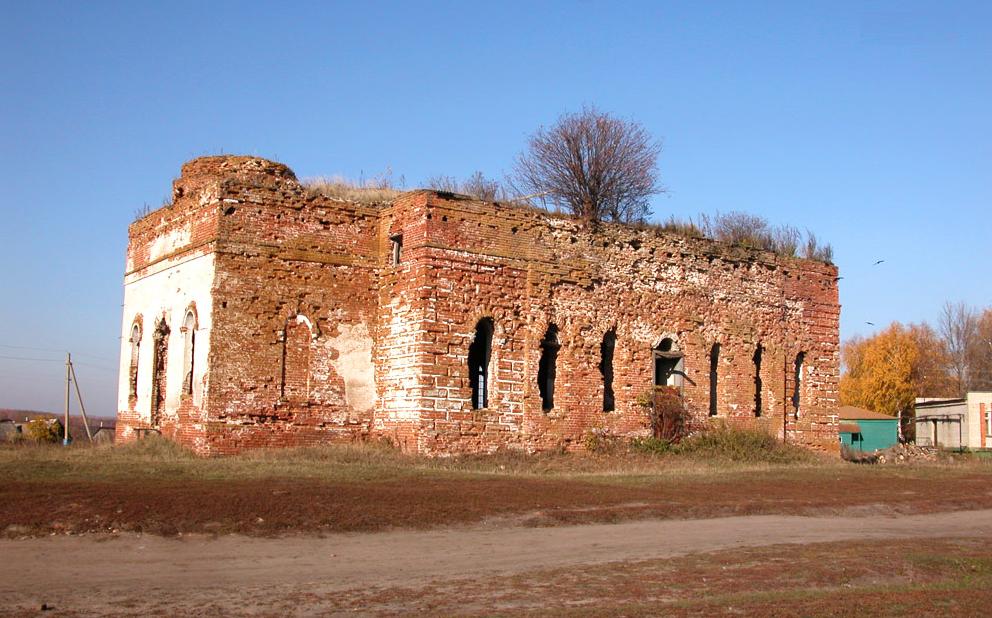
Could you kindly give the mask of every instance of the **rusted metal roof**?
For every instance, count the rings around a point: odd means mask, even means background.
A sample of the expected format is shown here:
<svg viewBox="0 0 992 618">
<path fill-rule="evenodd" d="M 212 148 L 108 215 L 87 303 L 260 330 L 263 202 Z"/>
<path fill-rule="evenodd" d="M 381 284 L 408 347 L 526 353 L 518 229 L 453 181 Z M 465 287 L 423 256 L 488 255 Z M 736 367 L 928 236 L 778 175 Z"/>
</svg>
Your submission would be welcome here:
<svg viewBox="0 0 992 618">
<path fill-rule="evenodd" d="M 842 420 L 896 420 L 896 417 L 889 415 L 868 410 L 852 406 L 843 406 L 838 409 L 838 417 Z"/>
</svg>

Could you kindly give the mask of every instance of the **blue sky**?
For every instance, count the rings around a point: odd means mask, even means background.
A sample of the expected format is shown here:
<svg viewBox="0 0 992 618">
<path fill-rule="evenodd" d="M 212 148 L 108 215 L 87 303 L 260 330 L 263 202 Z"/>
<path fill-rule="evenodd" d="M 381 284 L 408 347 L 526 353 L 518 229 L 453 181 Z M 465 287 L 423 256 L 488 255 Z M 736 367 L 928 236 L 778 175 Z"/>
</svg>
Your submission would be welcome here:
<svg viewBox="0 0 992 618">
<path fill-rule="evenodd" d="M 945 300 L 992 305 L 988 255 L 992 230 L 992 3 L 698 2 L 411 2 L 297 3 L 153 2 L 29 3 L 3 0 L 0 24 L 0 353 L 0 406 L 60 410 L 63 395 L 61 351 L 72 350 L 88 407 L 96 414 L 114 415 L 126 227 L 143 204 L 160 205 L 185 159 L 222 152 L 260 155 L 287 163 L 301 178 L 316 175 L 372 176 L 388 169 L 412 187 L 434 174 L 464 177 L 476 170 L 502 177 L 534 129 L 586 104 L 638 121 L 665 144 L 659 167 L 669 193 L 654 200 L 655 218 L 741 210 L 811 230 L 832 244 L 841 273 L 842 337 L 871 333 L 891 321 L 933 320 Z"/>
</svg>

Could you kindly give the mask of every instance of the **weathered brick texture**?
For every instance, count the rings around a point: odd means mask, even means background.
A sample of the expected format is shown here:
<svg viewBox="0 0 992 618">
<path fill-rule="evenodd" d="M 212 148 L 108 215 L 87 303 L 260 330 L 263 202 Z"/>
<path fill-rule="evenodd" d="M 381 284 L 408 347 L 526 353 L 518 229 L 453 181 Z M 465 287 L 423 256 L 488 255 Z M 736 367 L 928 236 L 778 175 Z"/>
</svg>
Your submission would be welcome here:
<svg viewBox="0 0 992 618">
<path fill-rule="evenodd" d="M 695 428 L 717 421 L 760 427 L 783 439 L 823 449 L 837 449 L 838 301 L 835 266 L 653 230 L 603 224 L 594 229 L 576 220 L 539 211 L 428 191 L 408 192 L 391 203 L 371 207 L 308 193 L 284 165 L 250 157 L 208 157 L 188 162 L 174 186 L 174 203 L 131 225 L 123 325 L 119 437 L 127 440 L 143 430 L 158 430 L 204 453 L 229 453 L 252 447 L 319 444 L 327 441 L 387 438 L 405 449 L 434 455 L 499 449 L 583 449 L 590 434 L 633 437 L 652 433 L 648 402 L 654 393 L 656 349 L 667 338 L 682 355 L 678 384 Z M 191 303 L 198 309 L 191 396 L 183 391 L 183 336 L 168 337 L 168 360 L 152 380 L 155 325 L 163 322 L 177 334 Z M 488 406 L 476 410 L 468 355 L 480 321 L 489 318 L 493 332 L 484 373 Z M 545 347 L 556 349 L 553 409 L 544 410 L 538 378 L 542 344 L 551 324 L 558 332 Z M 139 392 L 161 384 L 166 391 L 156 419 L 154 393 L 130 395 L 134 325 L 141 331 L 137 368 Z M 613 410 L 604 411 L 604 335 L 616 336 L 612 356 Z M 711 389 L 714 343 L 716 387 Z M 756 377 L 756 350 L 760 344 L 760 371 Z"/>
</svg>

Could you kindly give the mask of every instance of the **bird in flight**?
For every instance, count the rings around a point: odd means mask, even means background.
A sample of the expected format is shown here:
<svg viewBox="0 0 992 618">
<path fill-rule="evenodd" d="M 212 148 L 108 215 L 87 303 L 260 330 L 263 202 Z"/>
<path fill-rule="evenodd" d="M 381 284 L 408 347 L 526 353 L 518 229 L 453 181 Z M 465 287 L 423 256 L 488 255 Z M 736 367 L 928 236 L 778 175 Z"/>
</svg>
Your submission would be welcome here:
<svg viewBox="0 0 992 618">
<path fill-rule="evenodd" d="M 883 259 L 882 259 L 875 262 L 874 265 L 878 265 L 886 261 Z"/>
<path fill-rule="evenodd" d="M 874 326 L 875 324 L 871 322 L 866 321 L 866 324 Z"/>
</svg>

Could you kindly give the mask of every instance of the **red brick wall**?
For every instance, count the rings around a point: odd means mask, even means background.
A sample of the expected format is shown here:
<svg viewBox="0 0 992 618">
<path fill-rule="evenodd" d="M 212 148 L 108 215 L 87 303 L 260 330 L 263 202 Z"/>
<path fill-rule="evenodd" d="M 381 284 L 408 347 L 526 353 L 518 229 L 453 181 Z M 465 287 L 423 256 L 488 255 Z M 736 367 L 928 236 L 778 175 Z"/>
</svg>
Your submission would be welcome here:
<svg viewBox="0 0 992 618">
<path fill-rule="evenodd" d="M 412 218 L 427 220 L 427 240 L 423 243 L 404 241 L 404 253 L 413 270 L 408 279 L 422 291 L 411 312 L 419 307 L 428 328 L 420 328 L 421 382 L 430 387 L 423 391 L 419 449 L 428 452 L 477 451 L 508 445 L 526 449 L 581 448 L 589 432 L 627 436 L 649 433 L 647 410 L 639 401 L 648 400 L 653 384 L 653 348 L 665 335 L 674 338 L 685 354 L 684 397 L 697 427 L 709 422 L 709 355 L 713 342 L 720 342 L 718 420 L 759 426 L 802 443 L 835 450 L 839 312 L 834 266 L 736 248 L 709 241 L 609 225 L 593 231 L 574 221 L 527 210 L 429 196 L 427 212 Z M 496 332 L 493 347 L 494 387 L 489 410 L 472 410 L 466 356 L 476 323 L 483 316 L 493 317 Z M 541 340 L 550 322 L 558 326 L 561 346 L 558 356 L 555 409 L 543 412 L 536 380 Z M 600 351 L 603 334 L 614 327 L 617 333 L 614 366 L 615 412 L 604 412 Z M 800 350 L 806 355 L 800 419 L 791 415 L 793 361 Z M 754 419 L 754 349 L 762 343 L 763 416 Z M 401 198 L 394 210 L 418 213 L 423 196 Z"/>
<path fill-rule="evenodd" d="M 210 390 L 204 424 L 208 452 L 225 453 L 248 447 L 312 444 L 341 439 L 384 437 L 407 449 L 440 454 L 514 448 L 526 450 L 582 449 L 590 433 L 628 437 L 650 433 L 647 401 L 653 390 L 654 345 L 669 336 L 685 354 L 684 398 L 695 428 L 708 424 L 710 349 L 720 342 L 717 420 L 761 427 L 784 439 L 827 449 L 837 449 L 838 303 L 835 266 L 656 231 L 604 224 L 594 230 L 574 220 L 524 208 L 478 202 L 426 191 L 404 194 L 391 205 L 369 207 L 307 194 L 284 165 L 233 156 L 187 163 L 177 187 L 211 193 L 215 237 L 217 278 L 213 290 L 213 327 L 209 360 Z M 467 358 L 476 323 L 486 316 L 494 321 L 488 409 L 473 410 Z M 551 322 L 560 330 L 554 410 L 543 411 L 536 380 L 541 340 Z M 614 372 L 615 411 L 604 412 L 599 344 L 609 329 L 616 329 Z M 754 418 L 754 350 L 762 346 L 762 418 Z M 805 355 L 799 418 L 792 408 L 794 359 L 800 351 Z M 155 233 L 131 227 L 133 255 L 140 255 Z M 401 261 L 392 265 L 392 239 L 402 235 Z"/>
<path fill-rule="evenodd" d="M 290 174 L 229 177 L 223 185 L 216 282 L 214 290 L 213 341 L 211 348 L 211 402 L 207 435 L 211 452 L 229 452 L 256 446 L 308 445 L 369 435 L 375 408 L 374 396 L 367 409 L 357 409 L 347 402 L 346 381 L 336 368 L 341 346 L 336 343 L 342 332 L 359 325 L 369 330 L 369 366 L 377 314 L 376 289 L 379 249 L 377 243 L 377 209 L 308 195 Z"/>
</svg>

